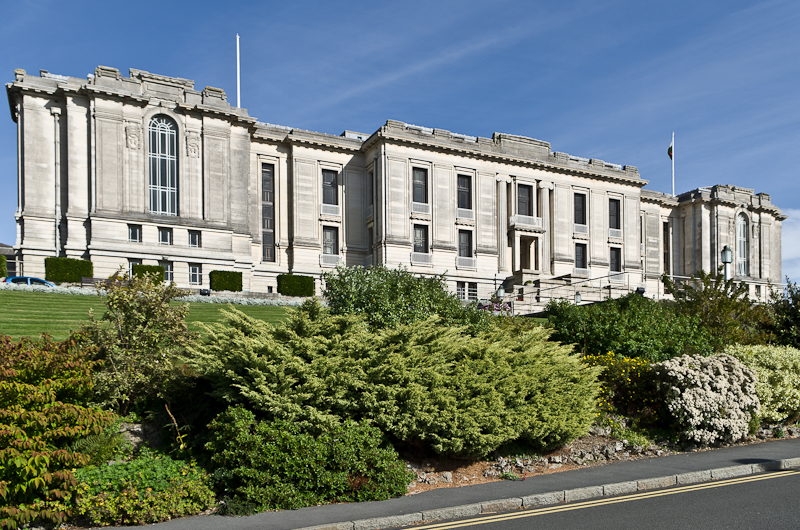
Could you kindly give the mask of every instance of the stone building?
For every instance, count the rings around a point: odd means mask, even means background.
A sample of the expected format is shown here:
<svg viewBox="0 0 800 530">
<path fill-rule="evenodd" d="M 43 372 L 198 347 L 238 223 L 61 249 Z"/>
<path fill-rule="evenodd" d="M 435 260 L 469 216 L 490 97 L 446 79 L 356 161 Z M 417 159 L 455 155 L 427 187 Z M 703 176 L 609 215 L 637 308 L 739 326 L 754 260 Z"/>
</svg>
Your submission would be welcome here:
<svg viewBox="0 0 800 530">
<path fill-rule="evenodd" d="M 37 77 L 18 69 L 7 89 L 11 112 L 18 129 L 18 197 L 16 254 L 20 273 L 43 276 L 45 257 L 59 255 L 91 260 L 99 278 L 135 263 L 164 265 L 170 278 L 181 287 L 207 287 L 210 270 L 242 271 L 245 291 L 273 292 L 278 274 L 289 272 L 315 276 L 338 265 L 401 265 L 418 274 L 444 274 L 451 288 L 464 298 L 488 298 L 501 285 L 532 304 L 583 286 L 588 297 L 639 288 L 658 296 L 660 274 L 688 275 L 699 269 L 716 269 L 724 244 L 735 249 L 736 275 L 754 286 L 781 282 L 781 213 L 766 194 L 731 186 L 703 187 L 676 197 L 647 190 L 637 168 L 554 152 L 548 142 L 497 132 L 491 138 L 475 137 L 390 120 L 371 135 L 349 131 L 337 136 L 264 123 L 228 103 L 225 91 L 210 87 L 196 91 L 193 81 L 131 69 L 127 78 L 114 68 L 100 66 L 85 79 L 40 72 Z"/>
</svg>

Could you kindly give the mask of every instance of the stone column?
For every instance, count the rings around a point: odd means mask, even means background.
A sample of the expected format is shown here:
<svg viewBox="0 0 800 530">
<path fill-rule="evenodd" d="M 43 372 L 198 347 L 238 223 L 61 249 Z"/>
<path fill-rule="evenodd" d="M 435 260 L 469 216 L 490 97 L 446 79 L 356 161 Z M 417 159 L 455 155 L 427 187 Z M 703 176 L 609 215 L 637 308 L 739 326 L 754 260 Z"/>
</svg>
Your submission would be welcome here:
<svg viewBox="0 0 800 530">
<path fill-rule="evenodd" d="M 541 240 L 542 244 L 540 249 L 541 257 L 540 265 L 541 269 L 544 274 L 552 274 L 552 269 L 551 248 L 552 228 L 550 218 L 550 192 L 553 188 L 553 182 L 539 182 L 539 186 L 541 191 L 541 210 L 540 214 L 542 219 L 542 225 L 545 231 Z"/>
<path fill-rule="evenodd" d="M 61 109 L 53 106 L 50 110 L 54 118 L 54 134 L 55 146 L 54 173 L 55 194 L 54 211 L 55 233 L 55 256 L 60 257 L 61 207 L 61 164 L 60 121 Z"/>
<path fill-rule="evenodd" d="M 507 186 L 511 179 L 506 175 L 502 175 L 498 174 L 496 177 L 497 187 L 497 226 L 498 269 L 498 271 L 508 274 L 509 270 L 509 266 L 507 252 L 507 244 L 508 218 L 509 216 L 508 207 Z"/>
</svg>

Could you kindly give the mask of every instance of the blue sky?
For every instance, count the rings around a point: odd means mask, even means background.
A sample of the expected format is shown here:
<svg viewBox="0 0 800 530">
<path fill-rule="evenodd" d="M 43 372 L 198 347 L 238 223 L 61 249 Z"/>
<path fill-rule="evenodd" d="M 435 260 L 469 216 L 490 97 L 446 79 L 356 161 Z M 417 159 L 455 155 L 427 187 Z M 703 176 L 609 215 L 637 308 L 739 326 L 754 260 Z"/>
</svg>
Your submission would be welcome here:
<svg viewBox="0 0 800 530">
<path fill-rule="evenodd" d="M 666 152 L 673 130 L 676 135 L 676 192 L 716 184 L 734 184 L 765 192 L 791 217 L 784 223 L 783 269 L 794 281 L 800 276 L 800 73 L 800 1 L 641 2 L 608 0 L 545 2 L 532 1 L 286 2 L 74 2 L 0 0 L 0 71 L 10 83 L 15 68 L 84 77 L 100 64 L 119 68 L 125 75 L 130 67 L 195 80 L 197 89 L 209 86 L 224 88 L 233 104 L 236 96 L 235 33 L 241 35 L 242 105 L 258 120 L 339 135 L 345 129 L 371 133 L 389 118 L 475 136 L 489 136 L 496 131 L 529 136 L 550 142 L 554 150 L 638 167 L 650 190 L 671 192 L 671 164 Z M 0 123 L 0 181 L 7 192 L 0 195 L 0 243 L 15 243 L 16 127 L 7 113 Z"/>
</svg>

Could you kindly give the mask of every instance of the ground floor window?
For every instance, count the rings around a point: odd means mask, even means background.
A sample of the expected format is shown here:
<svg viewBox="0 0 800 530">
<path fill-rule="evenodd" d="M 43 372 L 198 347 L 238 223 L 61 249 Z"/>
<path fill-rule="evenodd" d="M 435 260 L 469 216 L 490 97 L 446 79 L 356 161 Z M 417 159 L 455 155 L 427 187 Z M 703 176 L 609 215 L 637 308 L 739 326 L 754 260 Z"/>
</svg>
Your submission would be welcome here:
<svg viewBox="0 0 800 530">
<path fill-rule="evenodd" d="M 202 268 L 201 264 L 197 264 L 189 263 L 189 285 L 202 285 Z"/>
<path fill-rule="evenodd" d="M 173 263 L 169 261 L 159 261 L 159 266 L 164 267 L 164 279 L 165 283 L 171 283 L 174 281 L 173 276 Z"/>
<path fill-rule="evenodd" d="M 478 293 L 477 282 L 466 282 L 460 281 L 456 283 L 456 289 L 457 297 L 462 300 L 478 300 Z"/>
</svg>

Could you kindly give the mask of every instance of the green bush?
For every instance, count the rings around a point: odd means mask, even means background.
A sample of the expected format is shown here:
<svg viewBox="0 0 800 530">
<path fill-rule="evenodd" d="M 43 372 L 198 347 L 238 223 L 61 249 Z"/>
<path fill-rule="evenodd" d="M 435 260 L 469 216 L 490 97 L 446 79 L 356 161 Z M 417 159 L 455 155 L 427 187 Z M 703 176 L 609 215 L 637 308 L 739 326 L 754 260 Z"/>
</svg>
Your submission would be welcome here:
<svg viewBox="0 0 800 530">
<path fill-rule="evenodd" d="M 491 317 L 488 311 L 478 310 L 476 304 L 464 306 L 461 300 L 447 290 L 443 275 L 426 278 L 416 276 L 404 268 L 392 269 L 379 265 L 371 268 L 339 266 L 335 271 L 322 274 L 325 285 L 324 295 L 332 312 L 336 314 L 361 314 L 372 329 L 381 329 L 424 320 L 433 315 L 438 315 L 446 325 L 467 325 L 474 332 L 486 330 Z"/>
<path fill-rule="evenodd" d="M 800 288 L 787 277 L 787 286 L 785 290 L 773 290 L 770 295 L 770 301 L 767 306 L 773 322 L 772 331 L 776 338 L 776 343 L 795 348 L 800 348 Z"/>
<path fill-rule="evenodd" d="M 309 276 L 296 275 L 292 274 L 279 274 L 277 277 L 277 289 L 278 293 L 288 296 L 297 296 L 306 297 L 313 296 L 315 292 L 314 278 Z"/>
<path fill-rule="evenodd" d="M 629 358 L 639 357 L 651 362 L 663 361 L 678 355 L 689 354 L 707 355 L 712 353 L 712 342 L 709 333 L 702 329 L 696 317 L 676 313 L 674 305 L 649 299 L 632 292 L 624 297 L 588 306 L 576 306 L 564 300 L 552 301 L 546 307 L 549 323 L 555 330 L 551 339 L 567 343 L 575 343 L 575 350 L 588 355 L 602 354 L 610 351 Z"/>
<path fill-rule="evenodd" d="M 296 423 L 285 421 L 256 421 L 255 415 L 242 407 L 232 407 L 215 419 L 209 426 L 211 437 L 205 448 L 210 452 L 210 470 L 218 492 L 226 492 L 229 512 L 241 514 L 274 509 L 292 509 L 324 503 L 382 500 L 403 495 L 414 474 L 405 471 L 405 466 L 392 448 L 381 448 L 381 431 L 366 424 L 347 421 L 318 436 L 303 433 Z"/>
<path fill-rule="evenodd" d="M 653 366 L 657 388 L 671 416 L 671 424 L 684 441 L 706 445 L 737 442 L 749 433 L 751 419 L 758 415 L 760 408 L 755 386 L 757 379 L 756 374 L 730 355 L 720 354 L 709 357 L 687 356 L 677 357 Z"/>
<path fill-rule="evenodd" d="M 88 322 L 82 325 L 80 335 L 84 343 L 95 348 L 95 358 L 104 361 L 102 368 L 95 373 L 95 391 L 100 402 L 124 414 L 132 407 L 143 403 L 149 399 L 165 397 L 184 376 L 174 361 L 197 336 L 189 332 L 184 319 L 188 311 L 188 304 L 173 306 L 170 301 L 186 294 L 172 284 L 154 283 L 150 275 L 140 277 L 134 276 L 128 283 L 116 281 L 103 282 L 97 287 L 104 289 L 106 294 L 104 300 L 108 310 L 98 322 L 90 312 Z"/>
<path fill-rule="evenodd" d="M 761 403 L 760 418 L 770 422 L 793 422 L 800 418 L 800 350 L 785 346 L 735 345 L 726 348 L 725 353 L 733 356 L 757 374 L 756 392 Z"/>
<path fill-rule="evenodd" d="M 218 291 L 233 291 L 238 292 L 242 291 L 242 272 L 213 270 L 209 273 L 210 289 Z"/>
<path fill-rule="evenodd" d="M 87 457 L 70 449 L 70 443 L 86 435 L 99 433 L 112 419 L 108 413 L 88 406 L 92 396 L 92 364 L 86 351 L 76 347 L 73 341 L 54 342 L 44 335 L 38 342 L 24 339 L 15 344 L 8 336 L 0 336 L 0 496 L 4 497 L 0 510 L 0 528 L 16 528 L 21 525 L 38 521 L 57 523 L 64 522 L 71 512 L 70 499 L 77 484 L 71 469 L 87 463 Z"/>
<path fill-rule="evenodd" d="M 62 257 L 47 257 L 45 260 L 45 279 L 52 282 L 61 283 L 65 282 L 74 283 L 80 283 L 82 277 L 93 277 L 93 265 L 91 261 Z"/>
<path fill-rule="evenodd" d="M 512 334 L 497 330 L 474 337 L 463 334 L 463 328 L 447 326 L 438 318 L 370 333 L 360 317 L 352 315 L 330 315 L 315 301 L 308 301 L 277 328 L 235 310 L 225 311 L 224 323 L 207 327 L 206 342 L 193 348 L 187 364 L 211 382 L 214 397 L 225 403 L 242 403 L 271 419 L 291 421 L 310 432 L 322 432 L 342 423 L 342 419 L 369 420 L 387 434 L 406 444 L 429 447 L 439 453 L 478 456 L 487 454 L 506 442 L 520 439 L 543 449 L 563 444 L 585 433 L 593 421 L 597 389 L 596 374 L 600 370 L 585 368 L 566 346 L 547 340 L 551 330 L 539 327 Z"/>
<path fill-rule="evenodd" d="M 156 283 L 163 283 L 165 278 L 165 270 L 164 266 L 136 264 L 132 266 L 132 272 L 134 277 L 143 277 L 150 274 L 152 280 Z"/>
<path fill-rule="evenodd" d="M 214 505 L 214 496 L 208 475 L 193 463 L 174 460 L 168 456 L 155 454 L 144 448 L 139 456 L 132 461 L 99 466 L 90 466 L 76 470 L 75 475 L 79 483 L 76 499 L 76 514 L 89 520 L 92 525 L 138 525 L 156 523 L 176 517 L 198 514 Z"/>
<path fill-rule="evenodd" d="M 7 259 L 4 255 L 0 255 L 0 277 L 7 277 L 8 273 L 7 268 Z"/>
</svg>

